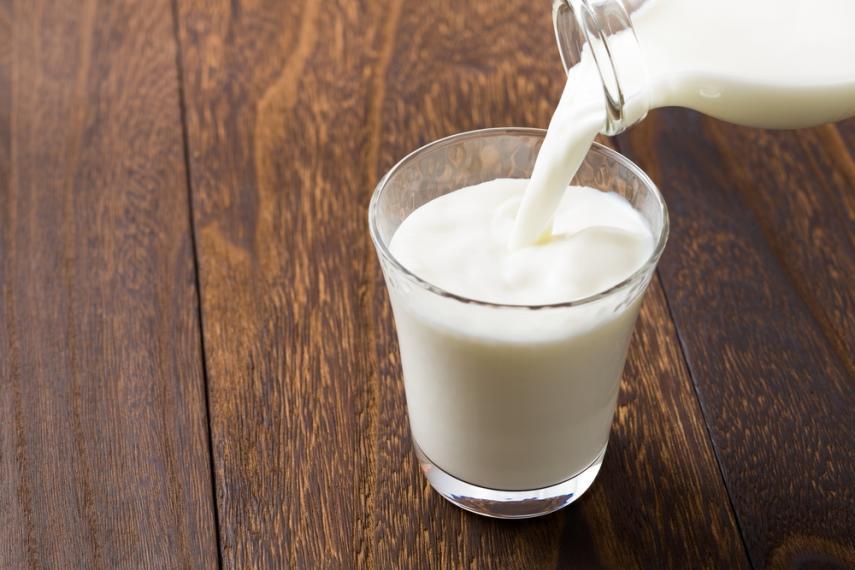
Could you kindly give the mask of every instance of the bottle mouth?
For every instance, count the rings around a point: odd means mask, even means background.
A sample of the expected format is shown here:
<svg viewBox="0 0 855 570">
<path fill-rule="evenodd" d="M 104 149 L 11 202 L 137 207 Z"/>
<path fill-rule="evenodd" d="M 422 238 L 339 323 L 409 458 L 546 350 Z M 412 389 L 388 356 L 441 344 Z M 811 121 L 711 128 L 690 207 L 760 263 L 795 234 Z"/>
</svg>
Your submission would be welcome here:
<svg viewBox="0 0 855 570">
<path fill-rule="evenodd" d="M 628 92 L 641 92 L 638 85 L 628 86 L 624 84 L 629 76 L 636 79 L 645 74 L 627 73 L 624 68 L 631 65 L 637 67 L 641 65 L 640 50 L 630 16 L 621 0 L 553 0 L 553 24 L 562 64 L 567 71 L 581 60 L 583 53 L 589 52 L 595 63 L 604 91 L 607 108 L 607 118 L 603 133 L 607 135 L 615 135 L 641 120 L 647 113 L 646 104 L 630 118 L 626 114 Z M 620 46 L 614 45 L 620 33 Z"/>
</svg>

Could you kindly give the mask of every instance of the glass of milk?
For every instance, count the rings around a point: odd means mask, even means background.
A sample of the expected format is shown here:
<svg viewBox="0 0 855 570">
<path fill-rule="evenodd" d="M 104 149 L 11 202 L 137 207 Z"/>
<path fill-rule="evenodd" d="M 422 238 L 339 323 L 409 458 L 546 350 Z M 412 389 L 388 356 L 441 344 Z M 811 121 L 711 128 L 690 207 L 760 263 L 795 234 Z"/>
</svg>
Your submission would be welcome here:
<svg viewBox="0 0 855 570">
<path fill-rule="evenodd" d="M 388 245 L 404 218 L 426 202 L 455 190 L 499 178 L 529 178 L 546 131 L 515 129 L 489 129 L 459 134 L 431 143 L 401 160 L 380 180 L 369 205 L 369 226 L 386 281 L 396 323 L 413 445 L 422 469 L 433 488 L 452 503 L 476 513 L 499 518 L 526 518 L 550 513 L 576 500 L 594 482 L 605 453 L 627 350 L 640 304 L 666 242 L 669 225 L 665 202 L 650 178 L 629 160 L 602 145 L 593 145 L 572 183 L 622 195 L 653 230 L 656 246 L 644 265 L 619 284 L 582 299 L 552 305 L 528 306 L 489 303 L 454 295 L 410 273 L 391 253 Z"/>
</svg>

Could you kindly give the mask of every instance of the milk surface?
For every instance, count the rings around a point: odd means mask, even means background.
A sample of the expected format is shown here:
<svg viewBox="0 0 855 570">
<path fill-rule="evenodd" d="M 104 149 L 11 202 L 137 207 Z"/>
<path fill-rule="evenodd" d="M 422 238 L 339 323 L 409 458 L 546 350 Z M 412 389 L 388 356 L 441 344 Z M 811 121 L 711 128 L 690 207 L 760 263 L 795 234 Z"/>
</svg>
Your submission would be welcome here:
<svg viewBox="0 0 855 570">
<path fill-rule="evenodd" d="M 390 283 L 389 289 L 398 330 L 413 440 L 435 464 L 464 481 L 493 489 L 526 490 L 558 484 L 587 468 L 606 446 L 625 356 L 641 297 L 639 287 L 576 307 L 533 309 L 522 307 L 497 307 L 460 303 L 403 283 Z M 437 287 L 470 299 L 515 305 L 560 303 L 590 297 L 623 281 L 646 263 L 655 248 L 653 233 L 641 215 L 619 195 L 582 187 L 568 188 L 560 199 L 551 237 L 535 245 L 509 250 L 507 243 L 527 180 L 501 179 L 461 189 L 431 201 L 412 212 L 397 229 L 390 243 L 391 254 L 408 270 Z"/>
<path fill-rule="evenodd" d="M 584 187 L 572 187 L 565 190 L 556 213 L 551 235 L 533 246 L 509 250 L 507 243 L 527 181 L 520 179 L 499 179 L 459 190 L 432 200 L 410 214 L 396 231 L 390 246 L 391 253 L 412 272 L 435 286 L 468 298 L 502 304 L 535 305 L 555 304 L 579 299 L 604 291 L 627 277 L 644 264 L 654 249 L 653 235 L 645 220 L 626 200 L 618 195 Z"/>
</svg>

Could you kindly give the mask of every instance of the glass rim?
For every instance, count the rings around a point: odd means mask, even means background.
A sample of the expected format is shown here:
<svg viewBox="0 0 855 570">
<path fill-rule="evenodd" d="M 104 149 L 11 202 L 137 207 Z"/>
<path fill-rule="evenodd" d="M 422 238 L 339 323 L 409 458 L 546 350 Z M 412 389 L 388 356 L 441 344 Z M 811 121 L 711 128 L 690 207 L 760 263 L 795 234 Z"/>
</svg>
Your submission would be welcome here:
<svg viewBox="0 0 855 570">
<path fill-rule="evenodd" d="M 409 270 L 395 258 L 382 238 L 377 224 L 379 199 L 387 185 L 388 180 L 411 161 L 426 151 L 435 147 L 468 139 L 490 136 L 504 135 L 515 136 L 533 136 L 543 139 L 546 133 L 545 129 L 521 127 L 496 127 L 460 132 L 430 142 L 410 152 L 389 169 L 377 184 L 372 194 L 368 209 L 368 216 L 370 235 L 380 256 L 402 274 L 408 281 L 422 289 L 442 297 L 464 303 L 496 308 L 536 310 L 569 308 L 588 305 L 626 289 L 641 279 L 650 269 L 656 265 L 664 250 L 670 231 L 669 213 L 664 198 L 656 185 L 646 173 L 632 161 L 618 152 L 595 141 L 589 152 L 599 153 L 616 162 L 636 176 L 652 193 L 662 213 L 662 226 L 658 234 L 656 245 L 647 260 L 632 274 L 620 282 L 604 290 L 582 298 L 564 302 L 545 304 L 513 304 L 493 302 L 470 298 L 450 292 L 423 279 Z"/>
</svg>

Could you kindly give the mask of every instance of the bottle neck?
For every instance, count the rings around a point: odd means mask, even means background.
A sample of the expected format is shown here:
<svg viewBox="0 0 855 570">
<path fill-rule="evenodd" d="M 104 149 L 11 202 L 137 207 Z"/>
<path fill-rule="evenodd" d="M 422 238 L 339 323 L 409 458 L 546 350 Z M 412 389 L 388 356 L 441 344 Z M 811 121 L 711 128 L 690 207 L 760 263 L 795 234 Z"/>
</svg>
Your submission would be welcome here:
<svg viewBox="0 0 855 570">
<path fill-rule="evenodd" d="M 553 0 L 553 23 L 562 63 L 567 71 L 579 62 L 586 53 L 594 60 L 605 96 L 607 119 L 602 132 L 607 135 L 616 135 L 642 120 L 649 110 L 650 100 L 645 62 L 628 12 L 622 0 Z"/>
</svg>

